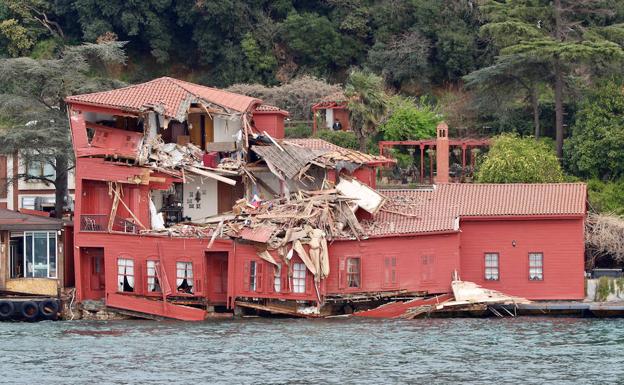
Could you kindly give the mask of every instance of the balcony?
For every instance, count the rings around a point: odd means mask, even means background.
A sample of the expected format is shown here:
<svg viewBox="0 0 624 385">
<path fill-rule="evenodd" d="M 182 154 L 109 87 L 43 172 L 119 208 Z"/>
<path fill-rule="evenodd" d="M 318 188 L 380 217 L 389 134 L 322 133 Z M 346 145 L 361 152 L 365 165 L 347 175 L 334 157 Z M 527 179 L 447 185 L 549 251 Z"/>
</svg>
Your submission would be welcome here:
<svg viewBox="0 0 624 385">
<path fill-rule="evenodd" d="M 80 216 L 80 231 L 85 232 L 107 232 L 109 219 L 109 215 L 105 214 L 84 214 Z M 111 231 L 114 232 L 120 232 L 125 233 L 138 234 L 138 226 L 130 220 L 119 217 L 115 217 L 112 224 Z"/>
</svg>

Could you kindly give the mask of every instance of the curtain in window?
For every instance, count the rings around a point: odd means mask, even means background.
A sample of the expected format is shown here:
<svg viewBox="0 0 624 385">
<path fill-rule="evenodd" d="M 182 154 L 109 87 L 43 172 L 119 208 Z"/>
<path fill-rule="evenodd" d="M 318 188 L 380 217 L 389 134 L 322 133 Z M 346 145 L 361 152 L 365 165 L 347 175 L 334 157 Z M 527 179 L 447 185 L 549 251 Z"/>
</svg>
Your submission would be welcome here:
<svg viewBox="0 0 624 385">
<path fill-rule="evenodd" d="M 147 261 L 147 284 L 148 292 L 160 292 L 161 290 L 160 284 L 157 277 L 156 270 L 156 261 Z"/>
<path fill-rule="evenodd" d="M 177 272 L 177 278 L 176 283 L 178 291 L 189 293 L 193 293 L 193 279 L 192 262 L 177 262 L 176 266 Z"/>
<path fill-rule="evenodd" d="M 130 259 L 119 258 L 118 261 L 118 291 L 125 292 L 134 292 L 134 261 Z"/>
</svg>

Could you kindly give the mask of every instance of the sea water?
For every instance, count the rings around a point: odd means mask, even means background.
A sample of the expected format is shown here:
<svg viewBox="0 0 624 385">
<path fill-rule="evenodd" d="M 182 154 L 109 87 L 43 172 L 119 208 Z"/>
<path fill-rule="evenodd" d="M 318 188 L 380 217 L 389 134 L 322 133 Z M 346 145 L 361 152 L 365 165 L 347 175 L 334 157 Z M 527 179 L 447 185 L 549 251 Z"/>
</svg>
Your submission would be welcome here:
<svg viewBox="0 0 624 385">
<path fill-rule="evenodd" d="M 0 383 L 5 384 L 340 384 L 459 384 L 624 383 L 624 319 L 599 319 L 521 317 L 498 319 L 435 319 L 401 320 L 342 319 L 320 320 L 254 318 L 193 323 L 166 321 L 69 321 L 30 323 L 0 323 Z"/>
</svg>

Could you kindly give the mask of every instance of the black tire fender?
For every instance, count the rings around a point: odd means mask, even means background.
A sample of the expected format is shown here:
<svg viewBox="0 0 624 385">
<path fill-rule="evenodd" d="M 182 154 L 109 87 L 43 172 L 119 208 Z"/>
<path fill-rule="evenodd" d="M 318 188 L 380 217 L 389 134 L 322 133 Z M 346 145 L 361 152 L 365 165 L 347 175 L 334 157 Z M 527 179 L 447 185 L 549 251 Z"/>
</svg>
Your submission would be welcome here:
<svg viewBox="0 0 624 385">
<path fill-rule="evenodd" d="M 59 304 L 57 300 L 48 299 L 43 301 L 39 302 L 39 311 L 43 318 L 48 319 L 56 319 L 60 308 Z"/>
<path fill-rule="evenodd" d="M 15 304 L 11 301 L 6 300 L 2 300 L 1 302 L 0 300 L 0 319 L 4 320 L 9 319 L 14 315 L 15 311 Z"/>
<path fill-rule="evenodd" d="M 29 321 L 34 321 L 38 318 L 40 313 L 39 311 L 39 307 L 36 302 L 30 301 L 24 301 L 21 306 L 20 313 L 24 319 L 24 320 Z"/>
</svg>

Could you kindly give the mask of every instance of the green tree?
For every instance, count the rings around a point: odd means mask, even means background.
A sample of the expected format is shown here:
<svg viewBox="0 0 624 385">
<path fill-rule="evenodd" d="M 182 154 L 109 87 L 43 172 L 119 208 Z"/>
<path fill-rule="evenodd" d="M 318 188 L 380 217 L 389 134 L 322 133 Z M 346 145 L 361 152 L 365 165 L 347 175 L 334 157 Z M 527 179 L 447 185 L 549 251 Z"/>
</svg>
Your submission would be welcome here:
<svg viewBox="0 0 624 385">
<path fill-rule="evenodd" d="M 313 13 L 301 13 L 292 12 L 280 26 L 280 43 L 285 47 L 288 54 L 296 66 L 319 75 L 328 75 L 334 70 L 347 67 L 352 64 L 357 56 L 363 52 L 363 48 L 357 40 L 348 35 L 340 34 L 335 24 L 326 17 Z"/>
<path fill-rule="evenodd" d="M 474 101 L 479 111 L 498 115 L 509 114 L 508 110 L 513 110 L 519 100 L 525 104 L 529 104 L 533 117 L 533 123 L 534 135 L 536 139 L 541 136 L 540 119 L 540 90 L 545 83 L 552 80 L 549 75 L 550 71 L 548 62 L 529 55 L 505 55 L 497 58 L 495 64 L 479 69 L 464 77 L 468 89 L 476 90 L 476 97 Z"/>
<path fill-rule="evenodd" d="M 564 178 L 562 170 L 558 160 L 550 145 L 544 141 L 535 141 L 532 137 L 521 138 L 514 134 L 502 134 L 493 139 L 489 151 L 478 168 L 476 177 L 478 182 L 483 183 L 541 183 L 562 182 Z"/>
<path fill-rule="evenodd" d="M 582 64 L 591 64 L 596 68 L 602 68 L 605 62 L 621 60 L 624 54 L 621 46 L 613 41 L 616 36 L 621 36 L 621 28 L 613 23 L 613 12 L 608 8 L 609 4 L 606 0 L 536 0 L 532 1 L 514 0 L 488 0 L 482 8 L 489 21 L 481 28 L 484 35 L 490 36 L 501 50 L 502 55 L 524 54 L 548 62 L 552 81 L 555 105 L 555 120 L 557 156 L 561 159 L 563 155 L 564 125 L 564 100 L 566 93 L 566 79 Z"/>
<path fill-rule="evenodd" d="M 16 177 L 27 180 L 36 180 L 54 185 L 56 200 L 55 212 L 57 216 L 62 215 L 64 203 L 67 198 L 68 171 L 73 167 L 73 152 L 71 147 L 69 127 L 64 99 L 68 95 L 112 88 L 122 84 L 108 79 L 89 76 L 98 68 L 96 63 L 115 62 L 120 63 L 126 61 L 121 42 L 106 44 L 87 44 L 66 48 L 59 58 L 47 60 L 37 60 L 26 57 L 0 60 L 0 115 L 4 116 L 3 128 L 0 132 L 0 153 L 8 154 L 19 153 L 22 163 L 48 165 L 54 169 L 53 173 L 42 175 L 21 174 Z"/>
<path fill-rule="evenodd" d="M 168 60 L 173 47 L 173 33 L 176 29 L 174 19 L 169 15 L 173 15 L 172 0 L 158 0 L 131 2 L 115 1 L 82 0 L 74 0 L 71 11 L 76 13 L 84 40 L 94 42 L 99 37 L 109 32 L 114 32 L 123 40 L 132 40 L 136 49 L 140 46 L 150 47 L 148 52 L 161 64 Z"/>
<path fill-rule="evenodd" d="M 414 99 L 395 96 L 389 100 L 389 110 L 388 117 L 380 127 L 380 131 L 383 131 L 384 140 L 391 140 L 395 141 L 406 140 L 416 140 L 435 137 L 437 124 L 442 121 L 442 116 L 436 108 L 429 105 L 426 100 L 422 100 L 417 104 Z"/>
<path fill-rule="evenodd" d="M 374 136 L 377 132 L 377 127 L 382 124 L 386 116 L 388 109 L 388 96 L 384 89 L 383 79 L 377 75 L 359 70 L 354 70 L 350 73 L 345 90 L 345 96 L 349 99 L 348 103 L 348 107 L 350 114 L 351 126 L 357 137 L 360 151 L 366 152 L 368 139 Z"/>
<path fill-rule="evenodd" d="M 591 91 L 582 101 L 576 115 L 576 120 L 572 128 L 571 138 L 565 142 L 566 155 L 566 166 L 573 174 L 584 177 L 599 178 L 603 180 L 612 180 L 624 177 L 624 95 L 622 82 L 612 79 Z"/>
</svg>

